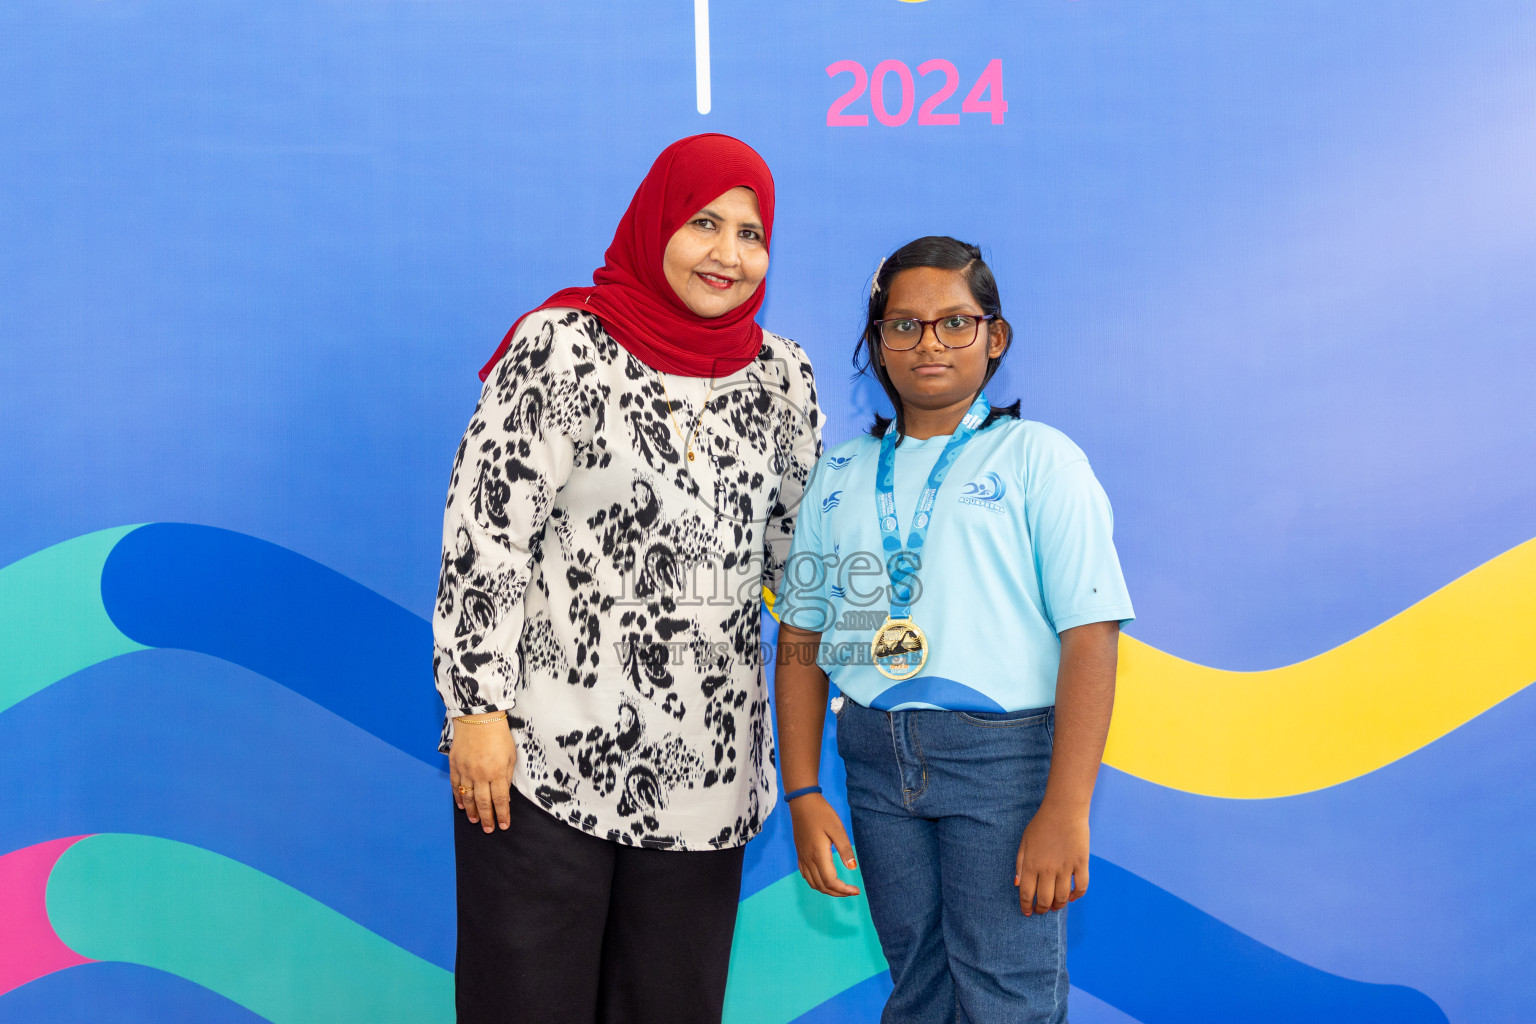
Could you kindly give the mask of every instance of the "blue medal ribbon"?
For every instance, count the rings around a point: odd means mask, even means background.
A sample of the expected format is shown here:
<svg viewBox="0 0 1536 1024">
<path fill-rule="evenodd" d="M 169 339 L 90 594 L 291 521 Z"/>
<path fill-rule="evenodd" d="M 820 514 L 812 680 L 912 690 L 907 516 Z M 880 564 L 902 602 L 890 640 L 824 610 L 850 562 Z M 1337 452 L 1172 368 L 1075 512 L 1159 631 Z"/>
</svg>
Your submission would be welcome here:
<svg viewBox="0 0 1536 1024">
<path fill-rule="evenodd" d="M 931 523 L 937 493 L 964 446 L 985 421 L 991 410 L 990 402 L 983 392 L 974 401 L 947 443 L 929 474 L 926 486 L 920 495 L 905 548 L 901 544 L 894 496 L 896 431 L 893 423 L 882 437 L 876 480 L 877 512 L 892 587 L 892 601 L 888 617 L 895 619 L 909 618 L 912 595 L 911 581 L 915 576 L 921 550 Z"/>
</svg>

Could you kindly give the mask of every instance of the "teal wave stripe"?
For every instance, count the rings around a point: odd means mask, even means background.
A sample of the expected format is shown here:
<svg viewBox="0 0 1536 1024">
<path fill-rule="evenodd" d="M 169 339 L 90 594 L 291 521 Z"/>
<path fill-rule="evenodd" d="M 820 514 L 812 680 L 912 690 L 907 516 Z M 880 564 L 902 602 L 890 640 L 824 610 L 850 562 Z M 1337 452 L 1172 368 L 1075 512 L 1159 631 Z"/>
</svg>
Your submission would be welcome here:
<svg viewBox="0 0 1536 1024">
<path fill-rule="evenodd" d="M 768 886 L 741 902 L 738 912 L 723 1019 L 725 1024 L 785 1024 L 856 984 L 888 969 L 863 897 L 832 898 L 812 890 L 797 872 Z M 840 873 L 844 879 L 863 888 L 857 872 Z"/>
<path fill-rule="evenodd" d="M 135 963 L 175 974 L 224 996 L 276 1024 L 451 1024 L 454 1018 L 453 975 L 395 945 L 320 902 L 251 867 L 205 849 L 153 836 L 102 833 L 79 841 L 61 856 L 49 879 L 46 902 L 53 929 L 70 948 L 90 959 Z"/>
<path fill-rule="evenodd" d="M 108 555 L 120 540 L 139 526 L 133 525 L 97 531 L 51 546 L 0 569 L 0 712 L 61 679 L 97 663 L 120 655 L 148 648 L 125 637 L 108 616 L 101 598 L 101 572 Z"/>
</svg>

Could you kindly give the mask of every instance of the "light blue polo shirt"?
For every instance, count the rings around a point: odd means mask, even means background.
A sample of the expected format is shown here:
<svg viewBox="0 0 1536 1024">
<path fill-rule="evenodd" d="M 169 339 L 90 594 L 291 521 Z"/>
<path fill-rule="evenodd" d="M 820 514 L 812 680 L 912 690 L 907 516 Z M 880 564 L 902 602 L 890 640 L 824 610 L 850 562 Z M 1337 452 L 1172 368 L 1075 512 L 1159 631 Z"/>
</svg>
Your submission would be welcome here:
<svg viewBox="0 0 1536 1024">
<path fill-rule="evenodd" d="M 841 692 L 862 705 L 886 710 L 914 708 L 979 711 L 1009 711 L 1054 705 L 1061 631 L 1095 621 L 1130 621 L 1134 615 L 1112 538 L 1113 511 L 1083 452 L 1061 432 L 1038 422 L 1003 418 L 971 437 L 939 490 L 922 558 L 912 616 L 928 637 L 931 652 L 920 674 L 899 683 L 881 674 L 870 661 L 869 645 L 889 609 L 889 584 L 876 512 L 875 482 L 880 441 L 866 434 L 838 446 L 819 461 L 799 509 L 796 532 L 775 608 L 782 622 L 823 634 L 818 661 Z M 901 536 L 907 535 L 917 500 L 949 436 L 906 440 L 896 448 L 896 503 Z"/>
</svg>

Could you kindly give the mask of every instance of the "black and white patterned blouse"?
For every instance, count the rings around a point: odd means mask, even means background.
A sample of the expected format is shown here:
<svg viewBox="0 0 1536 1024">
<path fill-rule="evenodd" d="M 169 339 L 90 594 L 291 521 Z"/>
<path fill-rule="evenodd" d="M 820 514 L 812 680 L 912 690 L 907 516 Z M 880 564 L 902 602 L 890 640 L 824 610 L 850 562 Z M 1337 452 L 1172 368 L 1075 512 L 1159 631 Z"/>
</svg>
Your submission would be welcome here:
<svg viewBox="0 0 1536 1024">
<path fill-rule="evenodd" d="M 773 745 L 759 636 L 762 586 L 774 589 L 793 535 L 795 510 L 820 451 L 820 418 L 810 363 L 795 342 L 767 333 L 756 361 L 718 381 L 661 374 L 629 355 L 590 313 L 554 308 L 529 315 L 488 381 L 456 455 L 446 508 L 441 574 L 434 617 L 436 683 L 447 709 L 443 748 L 447 750 L 453 716 L 507 709 L 518 747 L 513 783 L 522 794 L 578 828 L 611 841 L 669 849 L 723 848 L 744 844 L 757 833 L 776 799 Z M 682 440 L 697 424 L 693 461 Z"/>
</svg>

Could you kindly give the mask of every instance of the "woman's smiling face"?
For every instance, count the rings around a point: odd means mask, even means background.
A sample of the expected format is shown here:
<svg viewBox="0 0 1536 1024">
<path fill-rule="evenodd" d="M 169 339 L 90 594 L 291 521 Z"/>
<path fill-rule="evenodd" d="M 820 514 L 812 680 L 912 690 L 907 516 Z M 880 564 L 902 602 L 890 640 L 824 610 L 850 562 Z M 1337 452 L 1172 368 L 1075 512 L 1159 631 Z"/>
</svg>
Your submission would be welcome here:
<svg viewBox="0 0 1536 1024">
<path fill-rule="evenodd" d="M 745 187 L 735 187 L 708 204 L 674 233 L 667 245 L 663 259 L 664 275 L 676 294 L 692 312 L 707 319 L 722 316 L 749 300 L 763 281 L 770 261 L 756 193 Z"/>
<path fill-rule="evenodd" d="M 1007 345 L 1006 328 L 997 320 L 979 323 L 975 342 L 965 348 L 948 348 L 939 341 L 932 326 L 924 326 L 921 341 L 909 351 L 893 351 L 879 343 L 878 356 L 904 405 L 910 409 L 937 410 L 968 401 L 981 389 L 989 359 L 1000 356 Z M 912 318 L 930 321 L 956 314 L 980 317 L 984 312 L 972 294 L 963 271 L 918 266 L 895 274 L 889 283 L 887 300 L 882 319 Z"/>
</svg>

